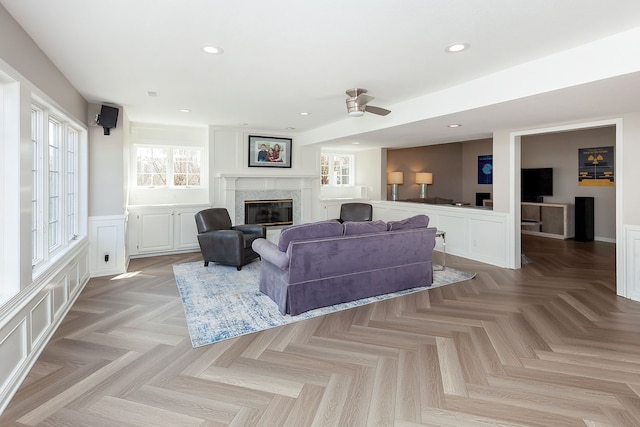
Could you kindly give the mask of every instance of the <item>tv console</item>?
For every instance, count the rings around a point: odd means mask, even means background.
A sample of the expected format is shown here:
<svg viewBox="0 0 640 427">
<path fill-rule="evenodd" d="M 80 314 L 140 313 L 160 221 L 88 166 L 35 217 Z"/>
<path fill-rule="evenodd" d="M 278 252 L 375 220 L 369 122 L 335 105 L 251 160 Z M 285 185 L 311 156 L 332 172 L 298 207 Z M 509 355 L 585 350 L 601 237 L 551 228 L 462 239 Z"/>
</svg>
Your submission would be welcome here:
<svg viewBox="0 0 640 427">
<path fill-rule="evenodd" d="M 573 213 L 573 205 L 560 203 L 545 203 L 521 202 L 521 230 L 522 234 L 526 234 L 559 239 L 568 239 L 574 237 Z"/>
</svg>

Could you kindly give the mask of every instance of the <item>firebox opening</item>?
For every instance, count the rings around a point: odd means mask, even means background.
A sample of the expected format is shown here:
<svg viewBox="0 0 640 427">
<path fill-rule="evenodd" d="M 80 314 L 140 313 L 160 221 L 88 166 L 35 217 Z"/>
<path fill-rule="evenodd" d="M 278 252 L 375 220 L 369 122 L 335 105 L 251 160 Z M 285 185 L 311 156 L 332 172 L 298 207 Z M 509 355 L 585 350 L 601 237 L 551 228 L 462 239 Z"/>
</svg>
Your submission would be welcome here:
<svg viewBox="0 0 640 427">
<path fill-rule="evenodd" d="M 259 224 L 267 226 L 285 225 L 289 225 L 293 224 L 293 199 L 281 199 L 279 200 L 247 200 L 244 202 L 245 210 L 245 224 Z"/>
</svg>

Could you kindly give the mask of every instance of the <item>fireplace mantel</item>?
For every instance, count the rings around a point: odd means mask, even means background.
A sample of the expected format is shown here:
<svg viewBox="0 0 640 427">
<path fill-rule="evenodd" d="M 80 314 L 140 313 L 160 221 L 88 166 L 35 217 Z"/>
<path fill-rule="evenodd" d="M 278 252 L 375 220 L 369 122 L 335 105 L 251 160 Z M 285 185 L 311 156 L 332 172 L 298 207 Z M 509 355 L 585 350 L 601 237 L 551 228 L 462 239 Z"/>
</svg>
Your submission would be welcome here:
<svg viewBox="0 0 640 427">
<path fill-rule="evenodd" d="M 283 174 L 279 175 L 267 174 L 252 174 L 230 173 L 220 173 L 216 175 L 221 178 L 230 179 L 257 178 L 264 179 L 262 178 L 273 179 L 319 179 L 318 175 L 304 174 Z"/>
<path fill-rule="evenodd" d="M 290 175 L 223 173 L 216 175 L 220 178 L 225 207 L 226 207 L 235 225 L 244 222 L 244 200 L 288 198 L 293 199 L 293 217 L 294 224 L 312 221 L 312 194 L 314 186 L 319 186 L 319 175 L 310 175 L 306 174 Z"/>
</svg>

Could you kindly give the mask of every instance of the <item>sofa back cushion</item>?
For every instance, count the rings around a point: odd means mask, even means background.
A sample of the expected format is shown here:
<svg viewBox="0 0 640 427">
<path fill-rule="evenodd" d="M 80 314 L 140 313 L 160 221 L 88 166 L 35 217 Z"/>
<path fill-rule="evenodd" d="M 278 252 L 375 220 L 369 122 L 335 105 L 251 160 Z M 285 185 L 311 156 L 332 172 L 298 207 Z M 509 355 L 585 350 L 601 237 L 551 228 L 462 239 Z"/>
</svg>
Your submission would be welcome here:
<svg viewBox="0 0 640 427">
<path fill-rule="evenodd" d="M 355 235 L 372 233 L 383 232 L 387 231 L 387 226 L 385 222 L 380 220 L 375 221 L 359 222 L 352 222 L 348 221 L 343 223 L 344 229 L 344 235 Z"/>
<path fill-rule="evenodd" d="M 428 227 L 429 221 L 429 217 L 425 215 L 420 214 L 398 221 L 389 221 L 387 224 L 387 231 L 394 231 Z"/>
<path fill-rule="evenodd" d="M 290 242 L 293 241 L 307 240 L 321 238 L 343 236 L 343 224 L 334 219 L 335 220 L 330 220 L 291 226 L 286 228 L 281 231 L 278 245 L 278 249 L 282 252 L 286 252 Z"/>
</svg>

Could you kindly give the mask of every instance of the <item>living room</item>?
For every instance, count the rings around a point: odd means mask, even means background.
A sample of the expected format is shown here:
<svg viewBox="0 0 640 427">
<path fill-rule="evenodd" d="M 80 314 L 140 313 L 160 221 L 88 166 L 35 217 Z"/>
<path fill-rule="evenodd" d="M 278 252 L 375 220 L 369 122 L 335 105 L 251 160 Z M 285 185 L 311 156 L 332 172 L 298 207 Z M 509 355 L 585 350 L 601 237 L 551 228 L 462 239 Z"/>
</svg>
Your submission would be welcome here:
<svg viewBox="0 0 640 427">
<path fill-rule="evenodd" d="M 3 164 L 0 269 L 1 274 L 0 359 L 8 361 L 2 370 L 2 405 L 7 401 L 92 275 L 125 271 L 129 258 L 128 207 L 164 203 L 130 191 L 131 151 L 136 137 L 132 130 L 149 125 L 175 132 L 171 141 L 190 135 L 207 151 L 207 191 L 178 200 L 180 204 L 226 206 L 235 211 L 229 199 L 231 191 L 282 188 L 304 192 L 300 221 L 320 220 L 324 215 L 319 178 L 319 155 L 322 150 L 341 150 L 356 141 L 366 148 L 354 151 L 358 168 L 357 185 L 364 186 L 379 215 L 408 215 L 415 211 L 432 213 L 436 224 L 447 228 L 451 253 L 485 261 L 511 269 L 520 267 L 520 169 L 526 166 L 527 139 L 544 134 L 588 128 L 615 128 L 614 139 L 593 146 L 615 146 L 616 187 L 607 191 L 609 201 L 596 217 L 610 219 L 596 234 L 617 244 L 617 294 L 640 301 L 636 249 L 640 236 L 640 203 L 634 187 L 640 175 L 632 160 L 640 156 L 640 115 L 635 95 L 639 86 L 640 60 L 623 49 L 634 50 L 640 40 L 637 22 L 625 22 L 588 37 L 584 35 L 576 42 L 559 45 L 532 58 L 450 83 L 441 82 L 430 93 L 405 92 L 400 98 L 384 91 L 383 78 L 367 77 L 358 69 L 358 78 L 322 92 L 338 92 L 335 119 L 310 127 L 298 113 L 316 96 L 309 95 L 290 111 L 293 130 L 278 122 L 278 129 L 237 119 L 249 97 L 223 107 L 237 114 L 232 117 L 203 113 L 200 124 L 172 124 L 166 113 L 150 106 L 146 117 L 125 99 L 91 98 L 78 88 L 63 71 L 84 52 L 95 55 L 103 70 L 83 74 L 102 77 L 120 61 L 101 61 L 91 45 L 72 48 L 67 60 L 51 60 L 70 40 L 50 46 L 37 30 L 38 25 L 21 14 L 18 2 L 6 0 L 0 8 L 0 65 L 2 149 L 0 155 Z M 84 143 L 80 148 L 86 162 L 79 165 L 79 234 L 70 236 L 68 252 L 53 254 L 49 264 L 35 280 L 32 270 L 32 185 L 28 185 L 32 170 L 30 113 L 33 103 L 51 105 L 55 112 L 70 118 Z M 474 140 L 491 140 L 491 149 L 482 152 L 493 155 L 492 211 L 483 213 L 481 221 L 460 209 L 431 207 L 402 208 L 387 199 L 388 148 L 413 148 Z M 293 138 L 292 168 L 273 170 L 248 167 L 248 135 Z M 347 117 L 342 93 L 348 84 L 364 84 L 392 113 L 385 118 L 368 114 L 360 119 Z M 92 125 L 104 102 L 119 106 L 119 124 L 106 136 L 102 127 Z M 323 86 L 306 82 L 304 88 L 276 89 L 288 99 Z M 272 96 L 256 123 L 270 122 L 278 97 Z M 418 189 L 407 170 L 403 191 L 414 197 Z M 193 67 L 196 73 L 213 74 L 219 65 Z M 429 193 L 438 195 L 439 175 L 434 174 L 434 183 Z M 153 103 L 152 88 L 144 88 L 145 102 Z M 448 56 L 449 71 L 461 69 L 450 64 L 463 56 Z M 467 202 L 471 195 L 465 191 L 455 197 Z M 181 98 L 175 98 L 172 109 L 182 108 Z M 488 240 L 480 222 L 491 226 Z M 119 85 L 105 85 L 105 92 L 115 91 Z M 463 168 L 475 175 L 475 163 Z M 443 52 L 445 44 L 438 40 L 437 52 Z M 457 131 L 447 126 L 453 123 L 463 124 Z M 362 61 L 377 55 L 368 50 Z M 229 120 L 220 126 L 212 117 Z M 134 18 L 125 10 L 117 16 Z M 345 54 L 341 67 L 352 58 Z M 256 78 L 251 87 L 264 85 Z M 464 227 L 470 234 L 455 234 Z M 303 81 L 298 75 L 284 79 Z M 423 75 L 430 67 L 421 63 Z M 636 16 L 621 10 L 617 15 Z M 56 16 L 57 10 L 41 16 Z M 473 242 L 491 247 L 473 247 Z M 95 32 L 86 29 L 87 39 Z M 24 19 L 20 23 L 11 13 Z"/>
</svg>

